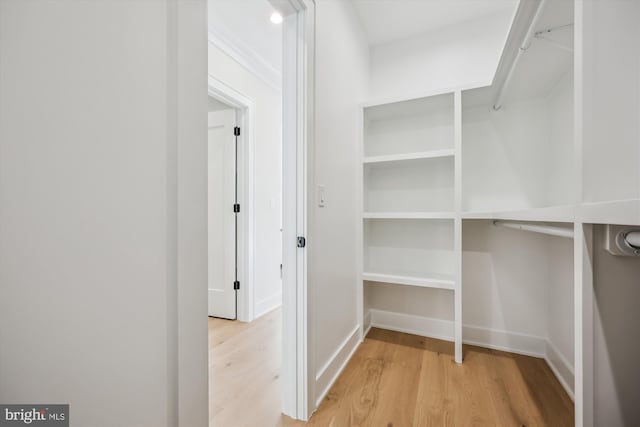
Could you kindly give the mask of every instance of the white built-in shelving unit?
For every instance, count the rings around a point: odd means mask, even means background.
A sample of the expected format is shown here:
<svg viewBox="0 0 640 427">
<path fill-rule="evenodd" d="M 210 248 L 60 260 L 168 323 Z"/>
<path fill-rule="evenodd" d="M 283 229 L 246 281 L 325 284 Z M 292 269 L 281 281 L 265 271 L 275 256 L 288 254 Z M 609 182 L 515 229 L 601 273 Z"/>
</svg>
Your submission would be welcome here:
<svg viewBox="0 0 640 427">
<path fill-rule="evenodd" d="M 542 1 L 521 2 L 493 84 L 488 86 L 455 89 L 441 93 L 365 103 L 362 108 L 361 205 L 360 263 L 362 334 L 372 325 L 455 341 L 455 362 L 463 363 L 462 342 L 543 357 L 575 402 L 577 426 L 598 425 L 634 405 L 597 392 L 598 385 L 611 390 L 613 367 L 599 369 L 594 363 L 600 353 L 616 357 L 625 346 L 600 348 L 619 339 L 606 335 L 602 313 L 596 313 L 594 299 L 605 292 L 605 276 L 627 284 L 638 280 L 628 275 L 640 270 L 628 263 L 609 261 L 604 250 L 593 245 L 608 238 L 601 223 L 640 227 L 640 49 L 640 2 Z M 640 355 L 640 346 L 634 345 L 634 354 Z"/>
<path fill-rule="evenodd" d="M 460 313 L 460 221 L 459 208 L 460 192 L 459 163 L 460 117 L 457 113 L 461 93 L 451 93 L 387 103 L 364 105 L 362 112 L 363 133 L 362 146 L 362 208 L 360 220 L 362 224 L 362 280 L 367 283 L 383 283 L 396 286 L 444 290 L 455 294 L 449 310 Z M 462 361 L 461 341 L 459 337 L 455 360 Z"/>
</svg>

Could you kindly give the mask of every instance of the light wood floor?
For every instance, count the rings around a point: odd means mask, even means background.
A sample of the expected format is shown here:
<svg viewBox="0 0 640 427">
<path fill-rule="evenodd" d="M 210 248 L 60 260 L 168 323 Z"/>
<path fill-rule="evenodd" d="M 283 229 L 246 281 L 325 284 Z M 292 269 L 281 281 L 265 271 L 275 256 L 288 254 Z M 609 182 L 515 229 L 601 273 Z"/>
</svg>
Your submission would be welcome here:
<svg viewBox="0 0 640 427">
<path fill-rule="evenodd" d="M 281 414 L 281 394 L 279 377 L 281 360 L 281 311 L 277 309 L 250 323 L 245 323 L 214 318 L 209 318 L 209 394 L 210 398 L 209 413 L 209 423 L 211 427 L 272 427 L 284 425 L 291 420 Z"/>
<path fill-rule="evenodd" d="M 318 426 L 457 426 L 574 426 L 573 403 L 544 361 L 540 359 L 471 346 L 464 346 L 464 362 L 461 366 L 452 361 L 453 345 L 448 342 L 373 328 L 307 425 Z M 251 324 L 209 319 L 210 359 L 210 425 L 226 427 L 246 426 L 261 427 L 306 425 L 280 415 L 279 365 L 280 361 L 280 311 L 276 310 Z"/>
</svg>

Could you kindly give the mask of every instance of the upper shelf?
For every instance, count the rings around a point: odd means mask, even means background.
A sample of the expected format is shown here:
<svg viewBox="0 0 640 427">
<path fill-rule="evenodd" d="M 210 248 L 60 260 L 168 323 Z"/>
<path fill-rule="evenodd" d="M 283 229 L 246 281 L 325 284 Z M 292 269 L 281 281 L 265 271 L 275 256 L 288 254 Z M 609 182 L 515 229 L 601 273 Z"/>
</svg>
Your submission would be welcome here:
<svg viewBox="0 0 640 427">
<path fill-rule="evenodd" d="M 420 152 L 416 152 L 400 154 L 385 155 L 364 157 L 363 162 L 364 164 L 387 163 L 400 162 L 410 160 L 428 159 L 433 158 L 450 157 L 455 155 L 455 149 L 441 149 L 439 150 L 435 150 Z"/>
<path fill-rule="evenodd" d="M 599 224 L 634 225 L 640 225 L 640 199 L 631 199 L 627 200 L 623 200 L 603 202 L 583 203 L 578 209 L 577 216 L 579 221 L 584 223 Z"/>
</svg>

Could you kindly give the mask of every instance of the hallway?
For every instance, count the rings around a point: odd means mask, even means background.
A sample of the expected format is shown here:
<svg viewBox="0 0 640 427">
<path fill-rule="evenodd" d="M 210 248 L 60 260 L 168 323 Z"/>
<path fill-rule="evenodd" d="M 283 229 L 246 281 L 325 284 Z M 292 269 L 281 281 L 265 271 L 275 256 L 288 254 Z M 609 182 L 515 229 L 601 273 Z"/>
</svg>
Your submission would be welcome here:
<svg viewBox="0 0 640 427">
<path fill-rule="evenodd" d="M 277 308 L 251 323 L 212 318 L 208 318 L 209 350 L 209 427 L 266 426 L 296 425 L 281 413 L 281 392 L 279 379 L 281 358 L 281 309 Z"/>
</svg>

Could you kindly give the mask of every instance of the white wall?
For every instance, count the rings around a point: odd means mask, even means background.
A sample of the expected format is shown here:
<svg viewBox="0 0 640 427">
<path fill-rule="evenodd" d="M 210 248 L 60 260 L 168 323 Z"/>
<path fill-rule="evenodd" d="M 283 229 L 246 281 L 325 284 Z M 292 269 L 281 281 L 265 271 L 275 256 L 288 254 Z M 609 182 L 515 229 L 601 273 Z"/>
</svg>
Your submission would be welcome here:
<svg viewBox="0 0 640 427">
<path fill-rule="evenodd" d="M 230 42 L 247 54 L 260 62 L 262 67 L 272 76 L 282 71 L 282 25 L 274 25 L 269 19 L 274 10 L 269 0 L 208 0 L 208 24 L 209 32 Z"/>
<path fill-rule="evenodd" d="M 370 86 L 371 96 L 375 98 L 402 96 L 413 96 L 442 89 L 476 84 L 480 86 L 489 84 L 492 80 L 508 34 L 513 12 L 509 9 L 488 17 L 431 31 L 418 36 L 374 46 L 371 49 L 371 77 Z"/>
<path fill-rule="evenodd" d="M 499 111 L 491 111 L 485 104 L 463 109 L 462 173 L 463 209 L 471 211 L 494 211 L 569 204 L 575 201 L 575 188 L 573 150 L 573 80 L 570 73 L 564 75 L 549 94 L 510 102 Z"/>
<path fill-rule="evenodd" d="M 463 109 L 462 176 L 463 209 L 471 211 L 492 211 L 523 209 L 548 205 L 546 200 L 547 182 L 546 166 L 549 161 L 548 151 L 550 143 L 547 115 L 547 104 L 542 100 L 536 99 L 513 103 L 503 110 L 494 112 L 485 105 Z"/>
<path fill-rule="evenodd" d="M 358 105 L 366 99 L 368 84 L 368 46 L 352 4 L 348 2 L 327 0 L 318 0 L 316 10 L 316 96 L 315 184 L 326 186 L 326 206 L 322 208 L 315 206 L 315 194 L 309 194 L 313 219 L 309 226 L 309 249 L 308 272 L 310 293 L 313 309 L 310 314 L 315 330 L 315 365 L 319 375 L 320 384 L 327 384 L 347 355 L 332 356 L 353 333 L 361 321 L 356 314 L 357 301 L 356 246 L 356 208 L 357 201 L 356 186 L 359 136 Z M 316 396 L 320 397 L 324 391 L 324 386 L 316 385 Z"/>
<path fill-rule="evenodd" d="M 193 199 L 206 200 L 206 150 L 206 96 L 191 89 L 205 86 L 205 2 L 141 1 L 88 2 L 2 0 L 0 6 L 0 399 L 4 403 L 69 403 L 71 425 L 98 426 L 130 425 L 145 426 L 206 425 L 207 415 L 206 288 L 206 205 Z M 179 304 L 189 305 L 189 313 L 178 312 Z M 197 178 L 192 181 L 177 181 L 177 177 Z M 181 161 L 192 162 L 186 171 Z M 186 205 L 176 209 L 178 199 Z"/>
<path fill-rule="evenodd" d="M 574 89 L 573 66 L 554 87 L 547 98 L 547 116 L 549 132 L 549 136 L 546 172 L 546 202 L 549 206 L 568 204 L 578 202 L 576 192 L 576 183 L 574 153 L 574 104 L 573 100 Z"/>
<path fill-rule="evenodd" d="M 573 387 L 574 336 L 573 327 L 573 243 L 571 239 L 496 227 L 489 221 L 465 221 L 463 228 L 463 322 L 466 327 L 472 327 L 507 333 L 506 347 L 515 351 L 528 352 L 547 357 L 556 367 L 569 388 Z M 464 339 L 474 339 L 470 336 Z"/>
<path fill-rule="evenodd" d="M 640 199 L 640 191 L 640 121 L 640 51 L 638 41 L 640 37 L 640 2 L 614 0 L 605 2 L 593 1 L 585 2 L 584 42 L 585 46 L 582 66 L 584 94 L 583 165 L 583 201 L 588 202 L 598 202 L 614 200 Z"/>
<path fill-rule="evenodd" d="M 548 276 L 546 268 L 546 238 L 542 235 L 495 227 L 488 221 L 465 221 L 463 228 L 463 322 L 474 326 L 529 335 L 536 337 L 546 337 L 547 325 L 545 313 Z"/>
<path fill-rule="evenodd" d="M 237 91 L 254 100 L 255 104 L 255 149 L 254 153 L 255 169 L 254 179 L 255 209 L 255 237 L 254 296 L 256 317 L 281 304 L 282 281 L 280 275 L 280 265 L 282 260 L 281 212 L 282 138 L 282 92 L 272 87 L 245 68 L 216 46 L 209 42 L 208 54 L 209 74 L 222 81 Z"/>
</svg>

